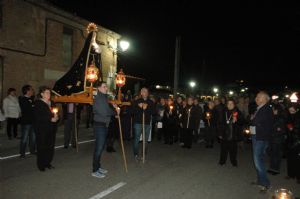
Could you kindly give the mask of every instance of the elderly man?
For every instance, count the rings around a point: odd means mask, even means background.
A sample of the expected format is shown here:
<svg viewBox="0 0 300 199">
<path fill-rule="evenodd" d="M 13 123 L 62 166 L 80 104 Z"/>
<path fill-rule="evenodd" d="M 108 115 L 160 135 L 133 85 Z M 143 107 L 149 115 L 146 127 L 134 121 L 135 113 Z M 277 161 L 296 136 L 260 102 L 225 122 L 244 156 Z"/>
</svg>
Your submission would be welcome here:
<svg viewBox="0 0 300 199">
<path fill-rule="evenodd" d="M 268 102 L 269 102 L 270 98 L 266 92 L 262 91 L 257 94 L 255 101 L 258 106 L 256 112 L 252 115 L 251 120 L 251 124 L 250 129 L 252 136 L 253 154 L 254 162 L 257 173 L 257 180 L 258 181 L 251 183 L 255 185 L 259 185 L 261 192 L 266 192 L 270 187 L 270 182 L 267 176 L 264 160 L 265 152 L 272 134 L 273 130 L 273 114 L 272 109 Z"/>
</svg>

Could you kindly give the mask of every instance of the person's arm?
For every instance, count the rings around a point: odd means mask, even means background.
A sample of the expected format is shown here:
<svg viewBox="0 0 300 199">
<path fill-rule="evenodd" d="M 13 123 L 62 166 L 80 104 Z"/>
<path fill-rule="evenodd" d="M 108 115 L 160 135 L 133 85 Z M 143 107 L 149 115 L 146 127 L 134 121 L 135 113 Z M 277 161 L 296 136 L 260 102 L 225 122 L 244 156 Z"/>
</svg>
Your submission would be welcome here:
<svg viewBox="0 0 300 199">
<path fill-rule="evenodd" d="M 6 118 L 9 116 L 7 115 L 8 113 L 8 103 L 9 103 L 7 98 L 6 97 L 3 101 L 3 113 Z"/>
</svg>

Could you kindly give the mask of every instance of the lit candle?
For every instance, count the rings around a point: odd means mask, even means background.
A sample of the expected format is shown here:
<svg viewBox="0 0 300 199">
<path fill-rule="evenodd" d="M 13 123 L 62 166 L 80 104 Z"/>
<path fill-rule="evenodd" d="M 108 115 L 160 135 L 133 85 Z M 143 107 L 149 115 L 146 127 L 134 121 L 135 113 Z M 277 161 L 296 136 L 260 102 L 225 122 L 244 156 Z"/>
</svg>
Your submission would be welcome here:
<svg viewBox="0 0 300 199">
<path fill-rule="evenodd" d="M 278 189 L 280 190 L 276 190 L 275 193 L 274 198 L 277 199 L 292 199 L 293 197 L 293 196 L 292 192 L 286 189 Z"/>
<path fill-rule="evenodd" d="M 174 107 L 171 105 L 170 106 L 170 110 L 173 110 Z"/>
<path fill-rule="evenodd" d="M 58 111 L 58 108 L 57 107 L 53 107 L 52 109 L 52 113 L 54 113 L 54 115 L 57 115 Z"/>
<path fill-rule="evenodd" d="M 244 133 L 245 131 L 245 134 L 249 134 L 250 132 L 250 130 L 249 129 L 245 129 Z"/>
</svg>

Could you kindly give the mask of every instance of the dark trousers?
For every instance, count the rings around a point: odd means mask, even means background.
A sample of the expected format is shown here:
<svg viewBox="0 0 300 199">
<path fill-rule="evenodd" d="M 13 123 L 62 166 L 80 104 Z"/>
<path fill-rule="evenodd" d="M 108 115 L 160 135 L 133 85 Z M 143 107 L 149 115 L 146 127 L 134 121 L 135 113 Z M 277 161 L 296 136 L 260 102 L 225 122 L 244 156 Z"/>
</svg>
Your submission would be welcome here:
<svg viewBox="0 0 300 199">
<path fill-rule="evenodd" d="M 54 156 L 54 151 L 55 139 L 56 135 L 54 130 L 53 132 L 46 131 L 44 131 L 48 133 L 44 133 L 42 130 L 41 132 L 37 132 L 36 136 L 37 146 L 37 165 L 39 169 L 46 169 L 44 168 L 50 166 Z"/>
<path fill-rule="evenodd" d="M 287 172 L 288 176 L 292 178 L 296 178 L 299 182 L 300 180 L 300 169 L 299 171 L 300 165 L 300 158 L 299 153 L 300 155 L 300 144 L 297 144 L 299 145 L 290 148 L 287 153 Z"/>
<path fill-rule="evenodd" d="M 193 129 L 184 129 L 184 147 L 190 148 L 192 147 L 193 137 Z"/>
<path fill-rule="evenodd" d="M 280 143 L 271 143 L 270 146 L 270 168 L 269 170 L 280 173 L 280 166 L 281 162 L 282 152 L 281 147 L 282 149 L 282 144 Z"/>
<path fill-rule="evenodd" d="M 95 147 L 93 157 L 93 172 L 95 172 L 99 170 L 100 167 L 101 169 L 101 162 L 100 164 L 101 159 L 101 155 L 105 144 L 108 130 L 107 127 L 100 125 L 94 124 L 94 128 L 95 142 Z"/>
<path fill-rule="evenodd" d="M 75 131 L 75 118 L 73 113 L 69 113 L 68 112 L 67 117 L 64 122 L 64 146 L 67 148 L 69 145 L 71 140 L 72 143 L 72 146 L 76 146 Z"/>
<path fill-rule="evenodd" d="M 18 123 L 18 119 L 16 118 L 7 118 L 7 132 L 8 138 L 11 138 L 12 136 L 11 131 L 13 128 L 13 133 L 15 138 L 17 137 L 17 133 L 18 129 L 17 130 Z"/>
<path fill-rule="evenodd" d="M 222 140 L 221 143 L 221 148 L 220 159 L 219 163 L 221 164 L 225 164 L 227 160 L 228 154 L 229 152 L 230 160 L 232 165 L 235 166 L 237 165 L 237 142 L 232 140 Z"/>
<path fill-rule="evenodd" d="M 213 147 L 214 142 L 216 135 L 216 129 L 217 128 L 213 127 L 209 126 L 211 127 L 206 127 L 205 130 L 205 136 L 206 142 L 206 146 Z"/>
<path fill-rule="evenodd" d="M 33 154 L 35 153 L 36 145 L 36 138 L 35 133 L 33 129 L 33 125 L 31 124 L 22 124 L 21 127 L 21 132 L 20 149 L 20 154 L 24 156 L 25 155 L 26 147 L 29 140 L 29 145 L 30 153 Z"/>
</svg>

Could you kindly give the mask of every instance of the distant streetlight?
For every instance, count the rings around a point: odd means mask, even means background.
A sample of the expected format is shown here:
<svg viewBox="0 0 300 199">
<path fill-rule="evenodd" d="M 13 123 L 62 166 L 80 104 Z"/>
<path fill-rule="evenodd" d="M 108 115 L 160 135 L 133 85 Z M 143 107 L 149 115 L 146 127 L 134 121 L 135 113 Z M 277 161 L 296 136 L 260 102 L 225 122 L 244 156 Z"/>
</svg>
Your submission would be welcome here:
<svg viewBox="0 0 300 199">
<path fill-rule="evenodd" d="M 233 91 L 229 91 L 229 95 L 233 95 L 235 93 Z"/>
<path fill-rule="evenodd" d="M 216 93 L 219 91 L 218 88 L 213 88 L 213 92 Z"/>
<path fill-rule="evenodd" d="M 197 84 L 193 81 L 192 80 L 189 84 L 191 88 L 194 88 L 196 85 Z"/>
<path fill-rule="evenodd" d="M 119 45 L 121 49 L 123 52 L 127 50 L 129 48 L 130 44 L 128 41 L 122 40 L 119 42 Z"/>
<path fill-rule="evenodd" d="M 245 92 L 245 89 L 241 89 L 241 92 Z"/>
</svg>

